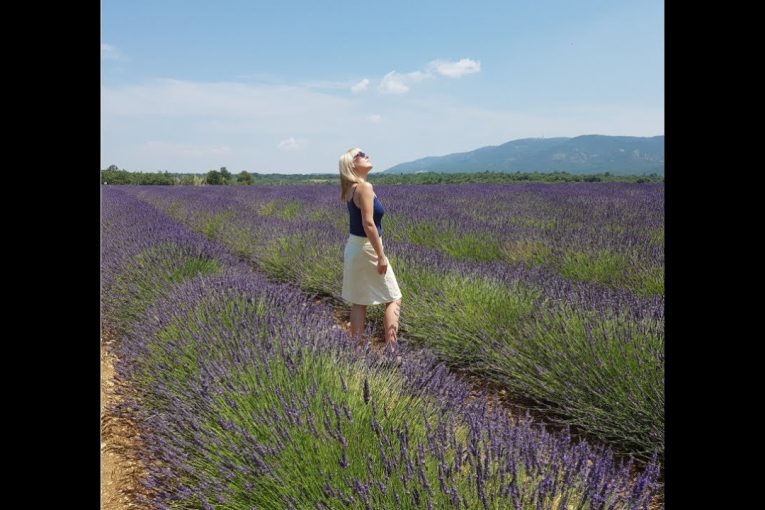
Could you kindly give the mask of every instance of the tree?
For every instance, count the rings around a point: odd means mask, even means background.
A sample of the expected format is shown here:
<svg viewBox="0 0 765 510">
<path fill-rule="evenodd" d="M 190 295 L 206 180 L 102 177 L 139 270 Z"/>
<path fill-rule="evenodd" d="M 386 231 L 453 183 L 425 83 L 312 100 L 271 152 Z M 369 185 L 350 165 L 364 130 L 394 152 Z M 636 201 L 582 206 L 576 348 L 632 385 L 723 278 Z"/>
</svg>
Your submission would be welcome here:
<svg viewBox="0 0 765 510">
<path fill-rule="evenodd" d="M 230 172 L 227 170 L 225 166 L 220 168 L 220 173 L 222 177 L 223 184 L 227 184 L 232 181 L 232 176 Z"/>
<path fill-rule="evenodd" d="M 206 180 L 207 184 L 218 185 L 223 184 L 223 178 L 221 173 L 217 171 L 212 170 L 207 173 Z"/>
<path fill-rule="evenodd" d="M 118 170 L 111 169 L 117 167 L 113 165 L 109 168 L 112 170 L 101 170 L 101 182 L 108 182 L 116 185 L 119 184 L 133 184 L 134 178 L 133 174 L 125 170 Z"/>
<path fill-rule="evenodd" d="M 237 178 L 237 182 L 241 184 L 250 185 L 254 184 L 253 183 L 253 179 L 251 175 L 247 172 L 243 171 L 238 174 Z"/>
</svg>

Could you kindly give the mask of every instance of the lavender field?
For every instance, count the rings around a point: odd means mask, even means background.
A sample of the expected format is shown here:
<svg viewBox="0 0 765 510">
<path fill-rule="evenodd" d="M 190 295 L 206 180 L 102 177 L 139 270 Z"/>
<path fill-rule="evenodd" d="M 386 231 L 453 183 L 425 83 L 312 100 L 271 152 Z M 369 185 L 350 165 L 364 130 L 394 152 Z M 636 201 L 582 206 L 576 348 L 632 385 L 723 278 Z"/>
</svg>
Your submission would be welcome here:
<svg viewBox="0 0 765 510">
<path fill-rule="evenodd" d="M 659 461 L 663 458 L 663 187 L 657 184 L 376 186 L 385 207 L 383 242 L 404 294 L 401 312 L 401 367 L 372 352 L 355 354 L 349 337 L 334 321 L 333 308 L 341 307 L 342 249 L 348 234 L 347 208 L 338 199 L 338 186 L 262 187 L 104 187 L 102 206 L 102 313 L 104 326 L 118 341 L 118 376 L 132 387 L 114 413 L 131 417 L 145 432 L 145 461 L 150 468 L 148 508 L 645 508 L 658 490 Z M 593 440 L 585 443 L 564 432 L 549 432 L 528 418 L 489 408 L 484 397 L 474 399 L 449 369 L 459 369 L 504 387 Z M 382 307 L 370 307 L 371 320 L 381 322 Z M 311 295 L 330 296 L 328 304 L 314 304 Z M 629 454 L 641 463 L 624 462 L 614 454 Z"/>
</svg>

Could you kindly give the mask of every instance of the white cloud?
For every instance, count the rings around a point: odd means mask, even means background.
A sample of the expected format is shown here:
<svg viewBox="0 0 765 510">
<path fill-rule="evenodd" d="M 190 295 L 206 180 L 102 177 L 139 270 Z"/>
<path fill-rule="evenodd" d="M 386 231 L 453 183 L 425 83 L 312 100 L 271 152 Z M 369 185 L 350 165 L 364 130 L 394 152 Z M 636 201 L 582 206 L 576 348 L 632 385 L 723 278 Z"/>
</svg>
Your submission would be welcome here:
<svg viewBox="0 0 765 510">
<path fill-rule="evenodd" d="M 435 72 L 441 75 L 453 78 L 458 78 L 464 75 L 476 73 L 480 72 L 481 68 L 480 61 L 476 61 L 464 58 L 456 62 L 453 62 L 439 59 L 430 62 L 426 67 L 427 71 Z"/>
<path fill-rule="evenodd" d="M 105 60 L 124 60 L 124 58 L 117 50 L 114 46 L 105 43 L 101 43 L 101 58 Z"/>
<path fill-rule="evenodd" d="M 325 80 L 312 80 L 314 81 L 300 82 L 295 86 L 316 89 L 344 90 L 347 90 L 351 84 L 350 82 L 333 81 Z"/>
<path fill-rule="evenodd" d="M 409 87 L 404 83 L 405 79 L 404 75 L 399 74 L 394 70 L 384 76 L 379 86 L 379 91 L 384 94 L 403 94 L 409 91 Z"/>
<path fill-rule="evenodd" d="M 351 91 L 355 94 L 357 94 L 365 91 L 368 90 L 368 86 L 370 82 L 370 80 L 365 78 L 351 87 Z"/>
<path fill-rule="evenodd" d="M 360 108 L 356 99 L 294 86 L 233 83 L 214 83 L 161 79 L 130 86 L 103 86 L 101 96 L 102 156 L 106 167 L 114 162 L 130 170 L 153 171 L 157 168 L 179 171 L 204 171 L 222 166 L 257 172 L 299 172 L 334 171 L 336 162 L 327 169 L 327 161 L 336 161 L 337 146 L 358 146 L 360 118 L 367 127 L 365 108 Z M 149 140 L 164 140 L 170 134 L 177 140 L 209 149 L 206 157 L 194 158 L 184 157 L 182 147 L 168 147 L 167 154 L 162 154 L 157 143 L 153 153 L 137 149 Z M 233 152 L 224 160 L 213 153 L 212 147 L 227 146 Z M 295 143 L 287 142 L 279 149 L 279 141 L 289 137 L 295 137 Z M 313 151 L 288 149 L 292 144 L 303 150 L 309 146 Z"/>
<path fill-rule="evenodd" d="M 404 79 L 411 82 L 420 82 L 433 77 L 430 73 L 418 71 L 414 71 L 404 75 Z"/>
<path fill-rule="evenodd" d="M 280 141 L 277 147 L 281 150 L 296 150 L 301 148 L 302 143 L 297 141 L 294 137 L 290 137 L 290 138 Z"/>
<path fill-rule="evenodd" d="M 347 108 L 351 103 L 350 99 L 312 91 L 304 87 L 281 85 L 254 85 L 226 82 L 211 83 L 164 79 L 160 79 L 145 84 L 102 89 L 102 111 L 105 115 L 127 117 L 188 117 L 205 116 L 226 117 L 228 122 L 233 118 L 256 120 L 258 124 L 265 125 L 277 118 L 291 117 L 304 119 L 308 122 L 339 108 Z M 284 132 L 281 128 L 274 132 Z"/>
<path fill-rule="evenodd" d="M 333 91 L 321 92 L 304 87 L 227 83 L 211 83 L 174 80 L 157 80 L 138 85 L 118 87 L 104 86 L 102 90 L 102 169 L 113 163 L 132 171 L 149 171 L 204 172 L 224 165 L 231 171 L 298 173 L 336 173 L 338 156 L 351 146 L 365 147 L 374 154 L 377 171 L 411 159 L 465 151 L 527 137 L 574 136 L 591 133 L 632 136 L 652 136 L 663 132 L 664 115 L 662 106 L 605 104 L 583 104 L 528 112 L 495 108 L 462 107 L 452 99 L 433 96 L 414 98 L 404 95 L 385 107 L 365 96 L 339 95 Z M 397 76 L 408 76 L 410 85 L 421 75 L 410 73 Z"/>
<path fill-rule="evenodd" d="M 470 74 L 480 72 L 480 62 L 467 59 L 462 59 L 456 62 L 452 62 L 443 60 L 435 60 L 427 63 L 423 72 L 419 70 L 407 73 L 397 73 L 395 70 L 390 72 L 383 77 L 378 88 L 381 94 L 406 94 L 410 89 L 410 83 L 417 83 L 434 78 L 438 75 L 442 75 L 452 78 L 458 78 L 466 74 Z"/>
</svg>

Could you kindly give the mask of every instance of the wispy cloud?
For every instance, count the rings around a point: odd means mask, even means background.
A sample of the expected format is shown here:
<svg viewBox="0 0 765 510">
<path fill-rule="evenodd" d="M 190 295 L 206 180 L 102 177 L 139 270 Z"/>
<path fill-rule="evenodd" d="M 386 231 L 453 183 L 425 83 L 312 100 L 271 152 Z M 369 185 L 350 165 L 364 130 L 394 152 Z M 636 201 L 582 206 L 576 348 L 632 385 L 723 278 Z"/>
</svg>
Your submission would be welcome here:
<svg viewBox="0 0 765 510">
<path fill-rule="evenodd" d="M 314 89 L 344 90 L 347 90 L 351 85 L 351 83 L 346 81 L 317 80 L 312 80 L 314 81 L 309 81 L 297 83 L 296 86 Z"/>
<path fill-rule="evenodd" d="M 365 91 L 368 90 L 368 86 L 370 82 L 370 80 L 365 78 L 351 87 L 351 91 L 355 94 L 357 94 Z"/>
<path fill-rule="evenodd" d="M 105 60 L 125 60 L 125 58 L 114 46 L 105 43 L 101 43 L 101 58 Z"/>
<path fill-rule="evenodd" d="M 304 145 L 305 141 L 297 141 L 294 137 L 290 137 L 290 138 L 280 141 L 277 147 L 278 149 L 291 151 L 300 149 Z"/>
<path fill-rule="evenodd" d="M 334 110 L 347 108 L 351 103 L 351 99 L 314 91 L 306 87 L 282 85 L 254 85 L 231 82 L 197 82 L 169 79 L 158 79 L 144 84 L 104 89 L 102 93 L 102 110 L 106 115 L 128 117 L 184 117 L 209 116 L 248 119 L 256 119 L 262 124 L 267 124 L 269 119 L 291 117 L 298 118 L 310 124 L 312 118 L 322 117 Z"/>
<path fill-rule="evenodd" d="M 403 74 L 399 73 L 394 70 L 386 74 L 381 81 L 378 90 L 383 94 L 403 94 L 409 91 L 409 84 L 413 83 L 417 83 L 432 77 L 432 75 L 418 71 Z"/>
<path fill-rule="evenodd" d="M 321 170 L 335 156 L 310 154 L 302 148 L 322 146 L 333 153 L 336 149 L 333 145 L 358 145 L 359 120 L 368 125 L 365 116 L 369 114 L 352 98 L 302 87 L 279 85 L 258 85 L 229 82 L 197 82 L 167 79 L 158 79 L 135 85 L 117 87 L 105 86 L 102 90 L 102 153 L 107 165 L 114 163 L 129 169 L 149 171 L 166 167 L 186 171 L 199 171 L 220 166 L 258 171 L 296 172 Z M 163 146 L 155 140 L 166 140 L 170 132 L 176 144 Z M 187 156 L 195 152 L 201 156 L 195 158 Z M 231 153 L 222 153 L 227 148 Z"/>
<path fill-rule="evenodd" d="M 481 67 L 480 61 L 476 61 L 464 58 L 456 62 L 452 62 L 443 60 L 436 60 L 432 61 L 427 65 L 427 69 L 438 74 L 452 78 L 459 78 L 467 74 L 480 73 Z"/>
<path fill-rule="evenodd" d="M 419 70 L 407 73 L 399 73 L 395 70 L 388 73 L 383 77 L 378 87 L 380 94 L 404 94 L 410 91 L 410 84 L 422 82 L 422 81 L 435 78 L 439 75 L 445 76 L 451 78 L 458 78 L 466 74 L 470 74 L 480 72 L 480 62 L 467 59 L 462 59 L 455 62 L 443 60 L 435 60 L 426 64 L 423 71 Z"/>
<path fill-rule="evenodd" d="M 384 94 L 403 94 L 409 91 L 409 87 L 405 83 L 405 77 L 399 74 L 394 71 L 392 71 L 385 75 L 381 81 L 379 87 L 379 91 Z"/>
<path fill-rule="evenodd" d="M 423 157 L 466 151 L 519 138 L 542 136 L 574 136 L 590 133 L 610 135 L 649 136 L 662 133 L 663 109 L 619 104 L 584 104 L 530 112 L 460 106 L 449 99 L 437 96 L 413 97 L 404 96 L 384 107 L 378 99 L 364 95 L 352 97 L 295 86 L 256 85 L 227 82 L 210 83 L 173 80 L 155 80 L 144 84 L 120 87 L 104 87 L 102 94 L 102 169 L 112 164 L 132 170 L 153 171 L 166 168 L 171 171 L 205 171 L 225 165 L 231 171 L 311 173 L 315 172 L 335 172 L 338 155 L 351 146 L 368 147 L 374 154 L 378 171 L 399 163 Z"/>
</svg>

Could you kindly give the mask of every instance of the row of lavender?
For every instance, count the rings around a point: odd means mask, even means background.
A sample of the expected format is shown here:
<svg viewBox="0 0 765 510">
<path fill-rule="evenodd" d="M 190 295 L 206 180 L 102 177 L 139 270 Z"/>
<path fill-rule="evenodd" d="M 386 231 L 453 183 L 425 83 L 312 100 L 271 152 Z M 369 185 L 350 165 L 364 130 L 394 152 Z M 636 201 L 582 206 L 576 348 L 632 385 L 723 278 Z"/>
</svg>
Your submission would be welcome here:
<svg viewBox="0 0 765 510">
<path fill-rule="evenodd" d="M 457 219 L 467 222 L 467 202 L 491 212 L 496 217 L 529 217 L 537 209 L 541 217 L 525 221 L 529 224 L 584 223 L 584 213 L 552 208 L 549 203 L 567 204 L 599 196 L 593 186 L 573 185 L 486 186 L 485 193 L 474 187 L 378 187 L 376 191 L 386 205 L 383 240 L 404 294 L 400 325 L 407 342 L 426 347 L 448 365 L 480 375 L 536 402 L 558 419 L 612 445 L 618 452 L 632 454 L 645 460 L 664 451 L 664 295 L 645 295 L 628 288 L 567 278 L 556 271 L 524 261 L 466 259 L 447 253 L 447 249 L 400 240 L 389 241 L 395 234 L 394 220 L 402 224 L 406 213 L 423 231 L 444 220 L 452 200 Z M 158 206 L 189 227 L 221 242 L 243 259 L 251 261 L 277 280 L 293 283 L 305 291 L 332 296 L 338 306 L 348 306 L 341 300 L 342 252 L 348 229 L 346 208 L 337 201 L 336 188 L 324 186 L 258 188 L 130 187 L 129 192 Z M 593 213 L 593 226 L 581 227 L 584 232 L 625 230 L 632 233 L 620 236 L 558 236 L 561 243 L 617 246 L 620 239 L 663 268 L 662 252 L 655 250 L 653 231 L 661 224 L 654 209 L 662 210 L 655 185 L 602 185 L 602 197 L 591 199 L 592 211 L 612 211 L 607 220 Z M 479 253 L 482 242 L 498 238 L 499 234 L 479 234 L 482 225 L 468 222 L 456 238 L 469 236 Z M 541 236 L 533 227 L 511 226 L 503 234 L 521 244 L 520 235 Z M 503 188 L 510 195 L 504 199 L 513 214 L 501 211 L 499 193 Z M 382 307 L 372 307 L 372 320 L 382 322 Z M 641 221 L 645 222 L 642 235 L 635 234 Z M 433 214 L 423 204 L 436 204 Z"/>
<path fill-rule="evenodd" d="M 394 369 L 372 352 L 356 356 L 345 333 L 334 324 L 330 307 L 313 304 L 293 286 L 273 283 L 248 268 L 202 235 L 191 233 L 155 209 L 119 190 L 106 189 L 103 196 L 102 290 L 104 326 L 120 333 L 118 377 L 129 381 L 137 393 L 125 394 L 123 403 L 111 412 L 128 415 L 145 432 L 145 460 L 151 474 L 145 484 L 154 496 L 145 503 L 153 508 L 575 508 L 644 508 L 657 487 L 657 463 L 652 463 L 640 475 L 631 474 L 631 466 L 614 462 L 610 451 L 546 432 L 526 419 L 512 419 L 504 412 L 487 410 L 485 398 L 469 399 L 467 388 L 427 351 L 406 350 L 403 366 Z"/>
<path fill-rule="evenodd" d="M 644 296 L 663 296 L 664 245 L 664 205 L 662 184 L 598 183 L 574 183 L 570 184 L 454 185 L 379 186 L 387 212 L 384 237 L 392 244 L 407 243 L 433 248 L 461 260 L 497 261 L 535 266 L 575 281 L 599 283 L 614 288 L 622 287 Z M 347 218 L 337 212 L 344 207 L 338 204 L 335 185 L 230 189 L 216 191 L 262 216 L 275 216 L 288 220 L 305 218 L 336 226 L 341 231 L 347 231 Z"/>
<path fill-rule="evenodd" d="M 566 185 L 536 184 L 504 185 L 434 185 L 417 188 L 394 187 L 385 189 L 386 207 L 392 219 L 388 233 L 391 242 L 406 242 L 435 247 L 459 259 L 509 262 L 539 267 L 572 280 L 599 283 L 613 287 L 623 287 L 646 296 L 663 294 L 663 187 L 659 185 L 640 185 L 617 183 L 604 185 L 575 183 Z"/>
</svg>

